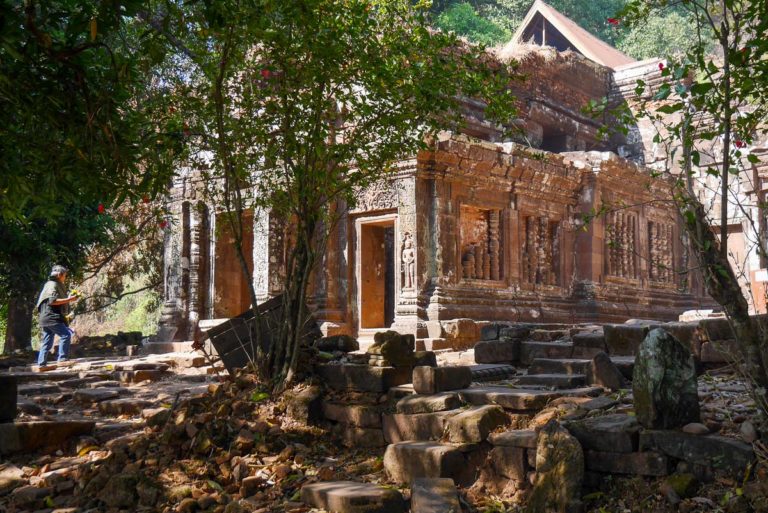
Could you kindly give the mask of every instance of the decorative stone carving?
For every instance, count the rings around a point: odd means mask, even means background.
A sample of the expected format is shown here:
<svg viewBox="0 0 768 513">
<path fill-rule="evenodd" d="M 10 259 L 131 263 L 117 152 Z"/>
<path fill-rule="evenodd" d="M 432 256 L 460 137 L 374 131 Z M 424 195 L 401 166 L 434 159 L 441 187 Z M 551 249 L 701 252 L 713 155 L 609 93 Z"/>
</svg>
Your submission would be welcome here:
<svg viewBox="0 0 768 513">
<path fill-rule="evenodd" d="M 398 182 L 387 179 L 382 179 L 370 185 L 365 189 L 357 191 L 356 195 L 357 199 L 357 203 L 352 212 L 355 213 L 373 211 L 394 209 L 398 207 Z"/>
<path fill-rule="evenodd" d="M 649 278 L 657 282 L 673 284 L 675 280 L 674 267 L 673 242 L 673 228 L 670 224 L 656 221 L 649 221 L 648 226 L 649 268 Z"/>
<path fill-rule="evenodd" d="M 401 255 L 401 266 L 402 280 L 401 285 L 402 289 L 412 290 L 415 286 L 415 250 L 413 247 L 413 239 L 411 233 L 405 232 L 403 236 L 403 245 Z"/>
<path fill-rule="evenodd" d="M 464 279 L 495 280 L 501 279 L 501 247 L 499 226 L 500 210 L 488 210 L 465 206 L 461 206 L 461 235 L 462 249 L 461 253 L 462 275 Z"/>
<path fill-rule="evenodd" d="M 523 279 L 526 283 L 554 286 L 559 285 L 559 222 L 550 220 L 547 216 L 529 216 L 525 218 L 523 243 L 522 247 Z"/>
<path fill-rule="evenodd" d="M 611 276 L 628 279 L 637 279 L 637 273 L 637 214 L 633 212 L 621 211 L 608 213 L 606 227 L 607 274 Z"/>
</svg>

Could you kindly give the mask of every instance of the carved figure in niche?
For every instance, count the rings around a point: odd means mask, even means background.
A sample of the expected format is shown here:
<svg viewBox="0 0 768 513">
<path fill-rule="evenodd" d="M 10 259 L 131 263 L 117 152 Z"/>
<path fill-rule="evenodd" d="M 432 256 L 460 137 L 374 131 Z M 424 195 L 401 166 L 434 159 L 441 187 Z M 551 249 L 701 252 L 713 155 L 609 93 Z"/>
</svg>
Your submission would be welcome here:
<svg viewBox="0 0 768 513">
<path fill-rule="evenodd" d="M 466 279 L 487 280 L 500 280 L 502 275 L 501 263 L 500 210 L 489 210 L 461 205 L 461 225 L 460 229 L 462 277 Z"/>
<path fill-rule="evenodd" d="M 475 246 L 472 244 L 466 248 L 462 262 L 463 266 L 463 277 L 469 279 L 475 278 L 476 266 L 475 250 Z"/>
<path fill-rule="evenodd" d="M 415 285 L 415 251 L 413 247 L 413 240 L 411 234 L 406 232 L 404 236 L 403 248 L 401 256 L 402 262 L 403 284 L 403 289 L 412 289 Z"/>
</svg>

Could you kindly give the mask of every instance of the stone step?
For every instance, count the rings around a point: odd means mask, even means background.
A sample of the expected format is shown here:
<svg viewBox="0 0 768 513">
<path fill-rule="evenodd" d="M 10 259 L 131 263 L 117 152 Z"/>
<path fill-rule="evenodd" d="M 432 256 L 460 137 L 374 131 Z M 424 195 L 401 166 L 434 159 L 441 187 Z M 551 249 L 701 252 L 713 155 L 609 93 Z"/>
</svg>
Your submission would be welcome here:
<svg viewBox="0 0 768 513">
<path fill-rule="evenodd" d="M 528 370 L 529 374 L 564 374 L 568 375 L 581 374 L 585 375 L 589 367 L 590 360 L 586 359 L 565 359 L 543 358 L 536 358 L 531 363 Z"/>
<path fill-rule="evenodd" d="M 582 374 L 530 374 L 525 376 L 521 376 L 514 379 L 515 384 L 526 386 L 539 386 L 555 388 L 572 388 L 586 385 L 587 380 L 586 375 Z"/>
<path fill-rule="evenodd" d="M 202 353 L 194 350 L 193 347 L 194 341 L 172 342 L 162 342 L 155 341 L 151 342 L 148 342 L 142 345 L 139 351 L 139 355 L 147 355 L 173 353 L 185 353 L 193 355 L 202 355 Z M 210 342 L 206 341 L 205 344 L 205 351 L 210 355 L 215 355 L 217 354 Z"/>
<path fill-rule="evenodd" d="M 301 490 L 301 500 L 309 506 L 323 510 L 340 513 L 367 513 L 372 512 L 403 513 L 407 510 L 405 501 L 400 491 L 390 488 L 372 484 L 347 481 L 330 481 L 304 485 Z"/>
<path fill-rule="evenodd" d="M 430 413 L 408 414 L 395 414 L 383 415 L 382 419 L 385 440 L 389 443 L 394 443 L 406 441 L 423 441 L 438 440 L 442 438 L 445 432 L 447 423 L 450 418 L 462 412 L 462 408 L 452 410 Z"/>
<path fill-rule="evenodd" d="M 61 392 L 60 388 L 57 384 L 51 383 L 27 383 L 25 384 L 18 385 L 17 389 L 18 395 L 31 396 L 49 394 L 53 394 Z"/>
<path fill-rule="evenodd" d="M 478 364 L 469 366 L 472 373 L 472 381 L 477 382 L 498 381 L 511 378 L 517 375 L 518 373 L 517 369 L 512 365 L 498 364 Z"/>
<path fill-rule="evenodd" d="M 0 423 L 0 456 L 20 452 L 30 452 L 42 448 L 53 448 L 60 449 L 66 440 L 75 436 L 89 435 L 93 432 L 95 424 L 93 421 L 79 420 L 63 420 L 59 421 L 40 421 L 22 422 Z"/>
<path fill-rule="evenodd" d="M 61 381 L 79 378 L 79 373 L 70 371 L 62 372 L 32 372 L 24 370 L 21 371 L 17 371 L 1 374 L 15 377 L 17 384 L 39 381 Z"/>
<path fill-rule="evenodd" d="M 631 381 L 633 378 L 633 373 L 635 362 L 635 356 L 611 356 L 611 360 L 617 367 L 624 377 Z"/>
<path fill-rule="evenodd" d="M 602 392 L 602 387 L 587 387 L 572 389 L 562 389 L 554 391 L 527 389 L 517 389 L 506 386 L 499 386 L 486 385 L 469 388 L 459 391 L 460 397 L 466 402 L 474 405 L 497 404 L 508 410 L 521 411 L 538 410 L 542 409 L 551 401 L 560 397 L 583 396 L 594 397 Z"/>
<path fill-rule="evenodd" d="M 570 342 L 549 342 L 525 341 L 521 343 L 520 354 L 520 362 L 525 365 L 530 365 L 535 359 L 540 358 L 567 359 L 572 357 L 573 351 L 573 344 Z"/>
<path fill-rule="evenodd" d="M 383 462 L 385 470 L 391 479 L 400 484 L 409 485 L 414 479 L 423 478 L 450 478 L 459 483 L 465 483 L 468 473 L 474 473 L 475 469 L 468 466 L 464 454 L 457 446 L 429 441 L 408 441 L 391 444 L 386 449 Z"/>
</svg>

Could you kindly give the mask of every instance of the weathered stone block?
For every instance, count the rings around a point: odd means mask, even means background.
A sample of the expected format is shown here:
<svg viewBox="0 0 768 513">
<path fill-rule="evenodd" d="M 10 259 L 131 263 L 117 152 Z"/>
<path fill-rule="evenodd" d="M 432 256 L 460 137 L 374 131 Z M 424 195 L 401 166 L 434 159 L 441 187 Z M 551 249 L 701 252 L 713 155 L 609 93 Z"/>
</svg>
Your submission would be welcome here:
<svg viewBox="0 0 768 513">
<path fill-rule="evenodd" d="M 301 490 L 302 501 L 306 504 L 323 510 L 341 513 L 406 513 L 406 504 L 400 492 L 394 489 L 370 484 L 347 481 L 338 481 L 336 482 L 323 482 L 304 485 Z"/>
<path fill-rule="evenodd" d="M 634 416 L 619 414 L 600 416 L 578 421 L 570 422 L 567 429 L 576 437 L 584 448 L 590 450 L 621 453 L 630 453 L 637 450 L 640 425 Z"/>
<path fill-rule="evenodd" d="M 364 447 L 368 448 L 375 447 L 383 447 L 387 445 L 381 428 L 363 428 L 342 424 L 335 426 L 334 431 L 342 440 L 345 446 L 350 447 Z"/>
<path fill-rule="evenodd" d="M 530 365 L 528 369 L 528 374 L 562 374 L 571 375 L 578 374 L 587 375 L 589 368 L 590 360 L 586 359 L 559 359 L 537 358 Z"/>
<path fill-rule="evenodd" d="M 691 463 L 709 466 L 716 470 L 742 475 L 746 467 L 754 461 L 755 456 L 751 445 L 729 438 L 716 435 L 694 435 L 679 431 L 663 430 L 648 430 L 640 433 L 639 446 L 641 451 L 656 450 L 672 457 L 684 460 Z"/>
<path fill-rule="evenodd" d="M 580 333 L 573 334 L 571 338 L 574 348 L 582 348 L 597 349 L 603 351 L 607 350 L 605 339 L 605 335 L 601 332 L 578 332 Z"/>
<path fill-rule="evenodd" d="M 698 323 L 686 322 L 675 322 L 671 323 L 665 323 L 662 328 L 671 334 L 687 348 L 693 354 L 695 358 L 699 359 L 701 352 L 701 339 L 698 328 Z"/>
<path fill-rule="evenodd" d="M 491 404 L 497 404 L 507 410 L 538 410 L 544 408 L 548 402 L 563 396 L 588 396 L 595 395 L 601 392 L 601 388 L 591 387 L 568 390 L 548 391 L 536 390 L 513 389 L 506 387 L 489 385 L 469 388 L 459 391 L 460 396 L 465 402 L 476 405 Z"/>
<path fill-rule="evenodd" d="M 571 358 L 573 354 L 573 345 L 569 342 L 551 342 L 529 341 L 525 341 L 521 343 L 520 356 L 520 364 L 528 365 L 538 358 L 543 358 L 558 359 Z"/>
<path fill-rule="evenodd" d="M 460 505 L 456 488 L 453 480 L 448 478 L 419 478 L 414 480 L 411 486 L 411 511 L 415 513 L 461 513 L 462 510 Z"/>
<path fill-rule="evenodd" d="M 321 338 L 317 340 L 315 344 L 318 349 L 322 351 L 335 351 L 350 352 L 359 350 L 359 344 L 356 339 L 348 335 L 341 334 Z"/>
<path fill-rule="evenodd" d="M 401 368 L 387 367 L 373 367 L 366 365 L 344 364 L 327 364 L 318 366 L 317 370 L 326 385 L 333 389 L 340 391 L 385 392 L 391 387 L 411 382 L 411 369 L 406 367 Z"/>
<path fill-rule="evenodd" d="M 692 422 L 698 422 L 700 418 L 696 369 L 692 355 L 684 346 L 671 335 L 661 329 L 654 329 L 648 335 L 639 348 L 635 365 L 632 384 L 635 409 L 639 423 L 648 428 L 676 428 Z"/>
<path fill-rule="evenodd" d="M 390 443 L 403 442 L 401 441 L 437 440 L 442 437 L 446 428 L 446 424 L 449 418 L 459 413 L 460 409 L 442 412 L 415 414 L 411 415 L 401 414 L 382 415 L 384 438 Z"/>
<path fill-rule="evenodd" d="M 570 375 L 562 374 L 530 374 L 516 378 L 516 384 L 523 386 L 537 386 L 551 388 L 571 388 L 585 385 L 587 380 L 585 375 L 577 374 Z"/>
<path fill-rule="evenodd" d="M 526 449 L 518 447 L 496 446 L 490 452 L 490 460 L 493 470 L 498 474 L 517 481 L 525 481 L 527 473 L 526 456 Z"/>
<path fill-rule="evenodd" d="M 85 404 L 111 399 L 115 399 L 120 396 L 120 392 L 116 389 L 111 389 L 99 388 L 97 389 L 88 389 L 78 390 L 74 392 L 73 397 L 75 401 Z"/>
<path fill-rule="evenodd" d="M 703 363 L 725 363 L 732 362 L 738 359 L 741 351 L 736 340 L 720 340 L 718 341 L 709 341 L 701 344 L 700 351 L 700 361 Z"/>
<path fill-rule="evenodd" d="M 612 356 L 616 355 L 621 356 L 635 356 L 639 347 L 649 332 L 649 326 L 637 325 L 613 324 L 615 325 L 605 325 L 604 330 L 605 341 L 609 354 Z"/>
<path fill-rule="evenodd" d="M 152 403 L 149 401 L 131 398 L 124 398 L 122 399 L 108 400 L 100 402 L 98 405 L 99 411 L 102 415 L 112 415 L 116 416 L 121 415 L 126 415 L 137 416 L 141 414 L 142 410 L 149 407 Z"/>
<path fill-rule="evenodd" d="M 368 348 L 367 353 L 371 355 L 377 355 L 390 362 L 396 367 L 403 366 L 413 366 L 414 359 L 415 339 L 414 335 L 410 334 L 400 334 L 394 331 L 385 331 L 374 334 L 374 344 Z"/>
<path fill-rule="evenodd" d="M 726 340 L 735 338 L 734 333 L 727 318 L 723 317 L 721 318 L 713 318 L 703 319 L 698 322 L 698 327 L 701 331 L 704 338 L 708 341 L 713 341 Z"/>
<path fill-rule="evenodd" d="M 413 368 L 413 374 L 412 379 L 414 391 L 419 394 L 433 394 L 444 391 L 461 389 L 470 385 L 472 380 L 471 368 L 464 366 L 454 366 L 436 367 L 422 366 Z"/>
<path fill-rule="evenodd" d="M 437 367 L 437 361 L 435 353 L 432 351 L 416 351 L 414 354 L 414 366 L 424 366 Z"/>
<path fill-rule="evenodd" d="M 396 405 L 396 412 L 403 414 L 410 414 L 431 413 L 457 409 L 463 404 L 457 392 L 443 392 L 432 395 L 425 395 L 411 394 L 399 400 Z"/>
<path fill-rule="evenodd" d="M 497 340 L 499 337 L 499 330 L 504 326 L 497 323 L 490 323 L 483 326 L 480 330 L 480 341 L 486 341 Z"/>
<path fill-rule="evenodd" d="M 500 328 L 499 333 L 499 339 L 514 340 L 522 340 L 528 337 L 531 331 L 530 326 L 520 325 L 515 325 L 517 326 L 512 326 Z"/>
<path fill-rule="evenodd" d="M 295 421 L 307 424 L 313 424 L 319 422 L 322 417 L 322 392 L 319 386 L 313 385 L 296 392 L 290 391 L 285 394 L 286 414 Z"/>
<path fill-rule="evenodd" d="M 489 441 L 492 445 L 497 446 L 525 448 L 535 449 L 537 445 L 537 440 L 538 436 L 535 430 L 511 430 L 497 433 L 492 433 L 489 438 Z"/>
<path fill-rule="evenodd" d="M 575 504 L 579 503 L 584 473 L 584 457 L 582 448 L 577 439 L 572 436 L 557 421 L 552 420 L 540 431 L 536 452 L 536 476 L 533 490 L 528 502 L 529 510 L 534 512 L 557 511 L 566 511 Z"/>
<path fill-rule="evenodd" d="M 379 428 L 382 426 L 381 415 L 381 408 L 377 406 L 357 404 L 346 404 L 334 402 L 323 402 L 322 406 L 324 418 L 337 422 L 351 425 L 359 427 Z"/>
<path fill-rule="evenodd" d="M 606 353 L 601 351 L 594 356 L 590 363 L 588 376 L 590 384 L 601 386 L 610 390 L 618 390 L 627 386 L 627 381 L 621 372 Z"/>
<path fill-rule="evenodd" d="M 459 443 L 478 443 L 486 440 L 489 434 L 498 427 L 509 423 L 509 419 L 503 409 L 499 406 L 484 405 L 470 408 L 452 417 L 448 421 L 448 434 L 450 442 Z"/>
<path fill-rule="evenodd" d="M 663 476 L 669 474 L 669 462 L 665 455 L 654 452 L 645 452 L 625 453 L 590 451 L 585 451 L 585 461 L 586 469 L 594 471 L 616 474 L 628 474 L 646 476 Z"/>
<path fill-rule="evenodd" d="M 409 442 L 393 443 L 387 447 L 384 457 L 384 467 L 390 478 L 397 483 L 408 484 L 417 478 L 451 478 L 460 484 L 466 471 L 466 464 L 465 457 L 459 449 L 453 446 L 434 442 L 423 442 Z"/>
<path fill-rule="evenodd" d="M 68 420 L 66 421 L 41 421 L 6 423 L 0 424 L 0 455 L 18 452 L 28 452 L 43 448 L 53 447 L 60 448 L 63 443 L 71 437 L 92 434 L 96 422 Z"/>
<path fill-rule="evenodd" d="M 474 320 L 466 318 L 457 319 L 445 321 L 441 321 L 442 329 L 442 337 L 452 341 L 462 341 L 477 342 L 480 336 L 479 330 Z"/>
<path fill-rule="evenodd" d="M 520 357 L 520 352 L 521 342 L 518 340 L 498 340 L 494 341 L 482 341 L 477 343 L 474 348 L 475 363 L 504 363 L 517 362 Z"/>
</svg>

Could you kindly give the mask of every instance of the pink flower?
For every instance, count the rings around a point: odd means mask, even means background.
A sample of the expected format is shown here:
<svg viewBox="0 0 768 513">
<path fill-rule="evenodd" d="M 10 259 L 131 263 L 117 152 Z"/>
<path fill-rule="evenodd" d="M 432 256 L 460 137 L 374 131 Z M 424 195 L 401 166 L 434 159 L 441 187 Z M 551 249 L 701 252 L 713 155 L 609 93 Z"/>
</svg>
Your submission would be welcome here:
<svg viewBox="0 0 768 513">
<path fill-rule="evenodd" d="M 746 142 L 742 140 L 735 140 L 735 142 L 734 143 L 737 148 L 743 148 L 747 146 Z"/>
<path fill-rule="evenodd" d="M 269 69 L 268 69 L 265 68 L 260 71 L 262 78 L 267 79 L 269 79 L 271 75 L 271 73 Z"/>
<path fill-rule="evenodd" d="M 101 203 L 100 202 L 97 208 L 99 214 L 103 214 L 105 211 L 105 206 Z"/>
<path fill-rule="evenodd" d="M 620 22 L 620 20 L 615 18 L 606 18 L 608 19 L 606 21 L 610 24 L 616 26 L 618 26 Z"/>
<path fill-rule="evenodd" d="M 658 65 L 659 70 L 662 71 L 664 70 L 665 66 L 663 62 L 659 62 Z"/>
</svg>

